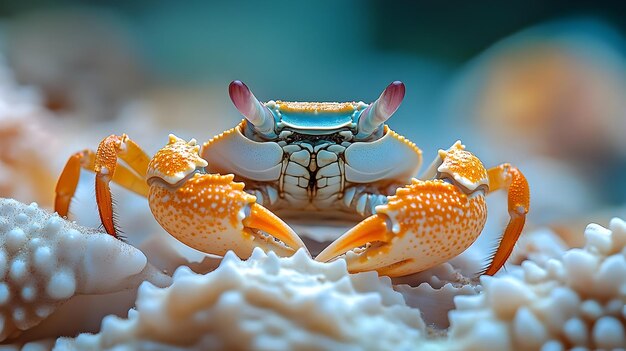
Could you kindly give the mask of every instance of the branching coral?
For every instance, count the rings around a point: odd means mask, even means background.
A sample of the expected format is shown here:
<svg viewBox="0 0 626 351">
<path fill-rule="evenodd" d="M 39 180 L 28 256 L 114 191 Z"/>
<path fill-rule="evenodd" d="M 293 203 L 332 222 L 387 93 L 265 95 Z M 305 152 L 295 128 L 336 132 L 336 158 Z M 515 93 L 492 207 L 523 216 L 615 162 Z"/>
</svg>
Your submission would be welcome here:
<svg viewBox="0 0 626 351">
<path fill-rule="evenodd" d="M 143 280 L 156 278 L 162 280 L 147 263 L 146 258 L 142 252 L 97 230 L 80 227 L 57 216 L 48 214 L 33 204 L 29 206 L 10 199 L 0 199 L 0 341 L 18 336 L 24 331 L 34 327 L 54 312 L 59 305 L 76 295 L 109 293 L 135 287 Z"/>
<path fill-rule="evenodd" d="M 559 258 L 548 259 L 543 262 L 529 260 L 522 262 L 522 275 L 504 274 L 498 277 L 481 277 L 484 293 L 474 296 L 460 296 L 455 299 L 457 310 L 450 312 L 450 337 L 470 349 L 538 349 L 542 347 L 557 349 L 580 347 L 599 349 L 622 348 L 626 346 L 626 257 L 626 222 L 614 218 L 607 229 L 595 224 L 589 225 L 585 232 L 586 246 L 581 249 L 576 248 L 568 250 Z"/>
<path fill-rule="evenodd" d="M 100 333 L 95 335 L 83 334 L 74 339 L 59 339 L 55 349 L 107 349 L 111 348 L 134 349 L 178 347 L 188 349 L 258 349 L 262 350 L 321 349 L 410 349 L 425 339 L 425 327 L 418 310 L 406 306 L 401 295 L 393 290 L 389 279 L 380 280 L 374 272 L 349 275 L 343 260 L 328 264 L 314 262 L 302 250 L 290 258 L 279 258 L 273 253 L 265 254 L 257 249 L 248 261 L 242 261 L 231 253 L 227 254 L 219 268 L 205 275 L 195 274 L 186 267 L 179 268 L 170 287 L 162 289 L 146 283 L 140 287 L 135 310 L 129 311 L 128 318 L 107 317 L 103 322 Z"/>
</svg>

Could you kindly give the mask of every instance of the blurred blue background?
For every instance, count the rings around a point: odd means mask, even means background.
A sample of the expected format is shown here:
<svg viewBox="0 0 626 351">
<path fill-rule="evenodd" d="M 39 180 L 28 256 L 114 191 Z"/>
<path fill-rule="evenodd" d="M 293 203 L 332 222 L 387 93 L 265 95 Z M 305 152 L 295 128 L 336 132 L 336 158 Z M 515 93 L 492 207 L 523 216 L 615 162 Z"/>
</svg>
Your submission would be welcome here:
<svg viewBox="0 0 626 351">
<path fill-rule="evenodd" d="M 41 92 L 45 106 L 57 116 L 66 130 L 90 136 L 90 148 L 109 132 L 128 132 L 152 153 L 163 143 L 168 132 L 205 140 L 236 123 L 241 118 L 231 104 L 226 90 L 230 80 L 244 80 L 260 100 L 339 101 L 374 101 L 389 82 L 400 79 L 408 86 L 405 101 L 388 125 L 412 140 L 424 150 L 425 164 L 431 161 L 439 148 L 446 148 L 459 138 L 489 166 L 504 162 L 514 163 L 526 172 L 533 188 L 533 220 L 538 223 L 559 223 L 579 214 L 600 211 L 609 215 L 622 215 L 626 196 L 626 184 L 620 180 L 626 168 L 626 110 L 625 61 L 626 5 L 619 2 L 550 1 L 474 2 L 370 1 L 256 1 L 209 2 L 205 1 L 57 1 L 52 4 L 43 0 L 0 3 L 0 49 L 19 83 L 35 87 Z M 69 153 L 63 150 L 61 164 Z"/>
</svg>

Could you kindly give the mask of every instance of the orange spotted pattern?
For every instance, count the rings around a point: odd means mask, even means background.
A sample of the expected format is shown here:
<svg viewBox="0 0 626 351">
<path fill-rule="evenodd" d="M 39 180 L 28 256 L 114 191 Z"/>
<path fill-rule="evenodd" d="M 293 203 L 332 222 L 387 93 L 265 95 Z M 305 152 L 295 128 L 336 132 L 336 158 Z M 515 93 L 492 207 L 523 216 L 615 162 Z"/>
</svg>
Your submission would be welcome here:
<svg viewBox="0 0 626 351">
<path fill-rule="evenodd" d="M 194 171 L 199 167 L 205 167 L 209 164 L 199 156 L 199 147 L 193 139 L 189 142 L 187 142 L 170 134 L 169 142 L 166 146 L 159 150 L 150 162 L 148 166 L 147 179 L 155 177 L 160 178 L 171 184 L 174 184 L 181 180 Z"/>
<path fill-rule="evenodd" d="M 446 151 L 440 150 L 439 155 L 443 161 L 438 170 L 453 177 L 461 185 L 472 191 L 481 185 L 488 186 L 488 177 L 487 172 L 481 161 L 474 155 L 470 152 L 465 150 L 465 148 L 459 141 Z"/>
<path fill-rule="evenodd" d="M 510 213 L 515 213 L 518 215 L 524 215 L 528 213 L 530 204 L 530 194 L 525 176 L 516 168 L 511 167 L 506 163 L 504 167 L 508 168 L 512 175 L 512 182 L 509 187 L 508 202 L 508 209 Z"/>
<path fill-rule="evenodd" d="M 413 180 L 412 184 L 397 190 L 396 195 L 389 197 L 389 203 L 376 209 L 379 215 L 386 215 L 395 226 L 387 235 L 394 236 L 387 241 L 392 244 L 368 251 L 359 257 L 360 262 L 354 265 L 348 264 L 352 271 L 360 271 L 358 265 L 368 266 L 367 261 L 371 260 L 380 266 L 392 265 L 402 259 L 406 259 L 406 265 L 397 265 L 384 274 L 398 276 L 424 270 L 446 261 L 458 255 L 468 248 L 480 234 L 485 224 L 487 213 L 486 202 L 481 192 L 468 196 L 457 187 L 441 180 L 433 180 L 427 181 Z"/>
<path fill-rule="evenodd" d="M 288 102 L 280 100 L 276 102 L 281 112 L 290 113 L 349 113 L 355 111 L 359 104 L 355 102 L 345 102 L 341 103 L 337 102 Z"/>
<path fill-rule="evenodd" d="M 244 184 L 233 182 L 233 175 L 217 175 L 196 173 L 180 187 L 172 189 L 158 185 L 151 186 L 149 196 L 149 202 L 152 213 L 162 227 L 181 242 L 200 251 L 223 255 L 230 249 L 240 254 L 237 250 L 246 236 L 251 237 L 245 232 L 241 221 L 243 217 L 242 210 L 257 199 L 243 191 Z"/>
<path fill-rule="evenodd" d="M 123 142 L 124 144 L 129 137 L 125 134 L 121 135 L 123 136 L 111 135 L 102 140 L 96 152 L 96 160 L 99 160 L 94 165 L 94 171 L 106 179 L 109 179 L 114 172 L 117 164 L 118 153 Z M 107 168 L 102 172 L 105 167 Z"/>
</svg>

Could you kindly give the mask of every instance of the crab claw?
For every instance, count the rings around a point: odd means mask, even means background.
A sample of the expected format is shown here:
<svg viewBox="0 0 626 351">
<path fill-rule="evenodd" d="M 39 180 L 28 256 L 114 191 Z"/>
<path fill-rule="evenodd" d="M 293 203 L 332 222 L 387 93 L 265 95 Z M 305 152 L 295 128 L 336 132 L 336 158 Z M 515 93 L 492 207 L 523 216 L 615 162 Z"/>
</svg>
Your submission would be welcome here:
<svg viewBox="0 0 626 351">
<path fill-rule="evenodd" d="M 367 218 L 345 233 L 322 251 L 314 260 L 325 262 L 331 261 L 343 256 L 346 259 L 349 271 L 353 273 L 374 270 L 378 271 L 380 275 L 393 276 L 393 268 L 406 265 L 407 263 L 411 263 L 412 259 L 395 253 L 392 255 L 391 251 L 395 251 L 392 245 L 395 235 L 388 225 L 389 219 L 384 215 L 376 214 Z"/>
<path fill-rule="evenodd" d="M 388 203 L 376 207 L 376 214 L 365 219 L 335 241 L 316 257 L 317 261 L 327 262 L 342 256 L 346 259 L 349 271 L 356 272 L 375 270 L 381 275 L 400 276 L 419 272 L 444 262 L 458 255 L 471 245 L 481 232 L 486 218 L 486 206 L 483 194 L 477 192 L 468 197 L 459 187 L 442 180 L 437 179 L 427 181 L 413 180 L 412 184 L 397 190 L 396 195 L 388 197 Z"/>
<path fill-rule="evenodd" d="M 256 197 L 245 192 L 243 183 L 233 182 L 234 175 L 205 174 L 201 170 L 207 163 L 198 156 L 198 148 L 193 140 L 188 143 L 171 135 L 170 142 L 155 155 L 148 168 L 148 181 L 150 185 L 149 201 L 154 217 L 165 230 L 177 239 L 187 245 L 202 252 L 219 255 L 223 255 L 231 249 L 241 258 L 248 258 L 256 246 L 266 251 L 273 251 L 280 256 L 290 256 L 301 248 L 306 249 L 304 243 L 288 225 L 270 211 L 255 202 Z"/>
<path fill-rule="evenodd" d="M 256 246 L 266 251 L 273 251 L 280 256 L 290 256 L 302 247 L 306 250 L 304 243 L 290 227 L 273 213 L 255 202 L 255 197 L 243 191 L 243 183 L 233 182 L 233 175 L 226 176 L 196 173 L 177 188 L 172 188 L 156 181 L 152 183 L 149 199 L 151 209 L 159 224 L 174 237 L 188 246 L 203 252 L 222 256 L 231 249 L 241 258 L 248 258 Z"/>
<path fill-rule="evenodd" d="M 244 218 L 242 222 L 245 231 L 254 237 L 259 230 L 271 234 L 273 241 L 269 237 L 265 237 L 254 245 L 262 248 L 266 251 L 274 251 L 279 254 L 284 251 L 286 254 L 282 256 L 290 255 L 299 249 L 303 249 L 308 252 L 307 248 L 299 236 L 283 221 L 273 213 L 261 205 L 253 202 L 250 206 L 249 214 Z M 279 244 L 282 242 L 290 249 L 283 251 L 284 245 Z"/>
<path fill-rule="evenodd" d="M 350 251 L 356 253 L 371 249 L 372 251 L 372 245 L 379 248 L 384 246 L 391 242 L 393 235 L 388 229 L 387 224 L 387 219 L 381 215 L 376 214 L 367 218 L 358 224 L 328 246 L 316 257 L 316 261 L 327 262 L 345 254 Z M 359 250 L 360 247 L 365 247 L 363 250 Z"/>
</svg>

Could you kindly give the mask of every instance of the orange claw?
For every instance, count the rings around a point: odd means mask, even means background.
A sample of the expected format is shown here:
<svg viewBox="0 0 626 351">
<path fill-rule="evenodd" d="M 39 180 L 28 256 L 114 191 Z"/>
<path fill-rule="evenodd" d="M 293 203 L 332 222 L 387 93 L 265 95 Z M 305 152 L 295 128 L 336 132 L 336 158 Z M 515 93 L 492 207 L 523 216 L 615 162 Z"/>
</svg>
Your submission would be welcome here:
<svg viewBox="0 0 626 351">
<path fill-rule="evenodd" d="M 490 192 L 502 189 L 508 189 L 508 209 L 510 220 L 503 234 L 502 238 L 490 264 L 485 270 L 484 274 L 491 275 L 495 274 L 504 264 L 510 255 L 520 235 L 525 223 L 526 215 L 528 213 L 530 204 L 530 196 L 529 187 L 526 179 L 522 172 L 508 164 L 503 164 L 496 167 L 489 169 L 488 174 L 489 178 Z"/>
<path fill-rule="evenodd" d="M 317 255 L 316 260 L 322 262 L 327 262 L 338 256 L 356 248 L 364 246 L 373 243 L 384 243 L 389 242 L 393 234 L 388 230 L 385 217 L 377 214 L 367 218 L 358 224 L 328 246 L 321 252 Z"/>
<path fill-rule="evenodd" d="M 250 213 L 242 222 L 244 228 L 255 229 L 261 230 L 272 235 L 273 236 L 283 242 L 288 246 L 295 249 L 302 248 L 306 249 L 306 248 L 300 237 L 285 223 L 276 215 L 264 207 L 256 203 L 252 203 L 250 206 Z"/>
<path fill-rule="evenodd" d="M 381 275 L 400 276 L 421 271 L 442 263 L 458 255 L 471 245 L 481 232 L 486 218 L 486 208 L 483 194 L 467 195 L 454 185 L 437 179 L 427 181 L 413 180 L 412 184 L 397 190 L 396 195 L 389 197 L 389 203 L 376 208 L 377 214 L 369 217 L 344 234 L 318 255 L 316 261 L 329 261 L 345 253 L 349 271 L 354 272 L 377 270 Z M 358 248 L 366 244 L 365 248 Z"/>
<path fill-rule="evenodd" d="M 508 206 L 511 219 L 504 233 L 503 238 L 486 273 L 492 275 L 504 264 L 521 232 L 529 206 L 529 191 L 527 182 L 520 170 L 505 164 L 486 171 L 479 159 L 465 149 L 458 141 L 448 150 L 440 150 L 439 155 L 427 173 L 436 179 L 423 181 L 414 179 L 411 184 L 397 190 L 395 195 L 388 197 L 388 204 L 376 207 L 376 214 L 366 219 L 339 238 L 317 256 L 316 260 L 326 262 L 345 254 L 349 270 L 353 272 L 376 270 L 382 275 L 399 276 L 418 272 L 444 262 L 460 254 L 474 242 L 483 229 L 486 219 L 485 191 L 507 188 L 508 192 Z"/>
<path fill-rule="evenodd" d="M 273 251 L 282 256 L 291 256 L 297 249 L 306 248 L 304 244 L 292 229 L 275 215 L 260 205 L 255 203 L 256 197 L 243 191 L 243 183 L 233 182 L 233 175 L 219 175 L 194 173 L 191 177 L 176 187 L 169 186 L 160 181 L 153 180 L 149 197 L 150 208 L 155 218 L 164 229 L 174 237 L 188 246 L 203 252 L 222 256 L 231 249 L 240 257 L 245 258 L 250 256 L 254 247 L 260 247 L 265 251 Z"/>
<path fill-rule="evenodd" d="M 234 175 L 205 174 L 200 170 L 208 164 L 198 155 L 199 147 L 194 140 L 188 142 L 171 135 L 169 143 L 156 154 L 149 165 L 147 173 L 150 184 L 149 202 L 152 213 L 161 226 L 178 240 L 195 249 L 210 254 L 223 255 L 231 249 L 240 257 L 245 258 L 249 257 L 256 246 L 266 251 L 273 251 L 282 256 L 290 256 L 299 248 L 307 249 L 302 241 L 290 227 L 271 212 L 255 202 L 256 197 L 245 192 L 243 183 L 233 182 Z"/>
</svg>

